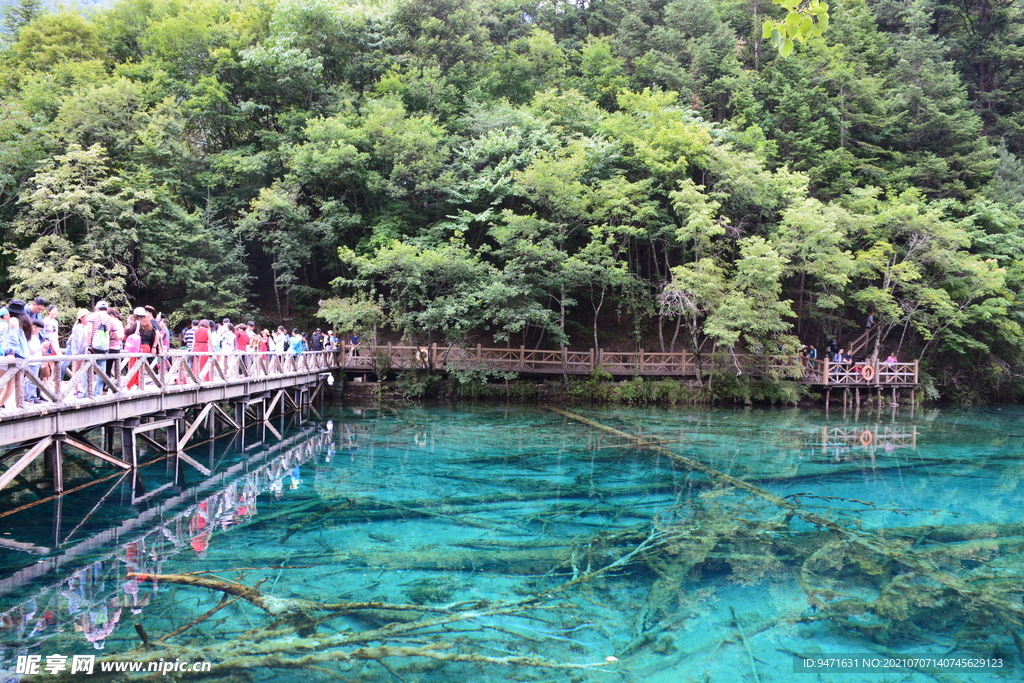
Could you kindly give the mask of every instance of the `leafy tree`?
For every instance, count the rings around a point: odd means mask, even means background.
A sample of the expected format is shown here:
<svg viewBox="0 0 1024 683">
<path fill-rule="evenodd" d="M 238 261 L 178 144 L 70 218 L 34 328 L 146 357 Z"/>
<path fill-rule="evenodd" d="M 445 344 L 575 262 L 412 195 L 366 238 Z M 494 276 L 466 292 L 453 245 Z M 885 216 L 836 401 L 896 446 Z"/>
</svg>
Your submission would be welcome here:
<svg viewBox="0 0 1024 683">
<path fill-rule="evenodd" d="M 73 143 L 65 153 L 48 160 L 30 180 L 19 201 L 25 206 L 17 222 L 17 235 L 28 244 L 47 236 L 56 237 L 32 249 L 19 249 L 11 275 L 24 279 L 35 265 L 40 249 L 52 248 L 59 255 L 52 278 L 67 276 L 78 285 L 79 298 L 123 301 L 128 283 L 137 277 L 131 265 L 132 253 L 137 244 L 136 227 L 129 203 L 121 191 L 121 179 L 110 170 L 105 150 L 97 144 L 85 149 Z"/>
</svg>

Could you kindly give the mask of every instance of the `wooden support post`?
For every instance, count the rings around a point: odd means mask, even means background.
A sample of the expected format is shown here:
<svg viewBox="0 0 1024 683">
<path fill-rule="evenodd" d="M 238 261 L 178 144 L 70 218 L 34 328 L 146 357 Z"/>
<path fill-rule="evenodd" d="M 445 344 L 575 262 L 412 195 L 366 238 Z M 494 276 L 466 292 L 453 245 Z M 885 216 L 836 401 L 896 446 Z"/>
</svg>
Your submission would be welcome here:
<svg viewBox="0 0 1024 683">
<path fill-rule="evenodd" d="M 121 428 L 121 458 L 125 463 L 130 463 L 133 468 L 138 467 L 138 451 L 135 436 L 135 432 L 134 427 L 138 426 L 140 422 L 138 418 L 131 418 L 123 422 Z"/>
<path fill-rule="evenodd" d="M 437 343 L 433 342 L 430 347 L 429 366 L 432 370 L 438 370 L 442 369 L 438 366 L 437 349 Z"/>
<path fill-rule="evenodd" d="M 855 397 L 856 405 L 859 407 L 861 403 L 861 399 L 860 395 L 859 386 L 855 388 Z"/>
<path fill-rule="evenodd" d="M 176 419 L 173 424 L 169 425 L 166 430 L 166 446 L 167 452 L 174 453 L 178 452 L 178 444 L 180 433 L 181 420 Z"/>
<path fill-rule="evenodd" d="M 519 360 L 519 371 L 526 371 L 525 362 L 525 346 L 521 345 L 520 349 Z"/>
<path fill-rule="evenodd" d="M 896 387 L 892 387 L 892 401 L 891 405 L 895 406 L 898 405 L 897 395 L 897 391 L 898 391 Z"/>
<path fill-rule="evenodd" d="M 108 425 L 102 426 L 102 432 L 101 449 L 108 453 L 112 453 L 114 449 L 115 433 L 115 427 Z"/>
<path fill-rule="evenodd" d="M 827 410 L 829 407 L 831 389 L 830 388 L 826 388 L 826 397 L 825 406 Z"/>
<path fill-rule="evenodd" d="M 594 348 L 589 348 L 589 363 L 590 371 L 593 372 L 596 367 L 595 362 L 595 352 Z"/>
<path fill-rule="evenodd" d="M 638 358 L 638 370 L 637 372 L 639 375 L 643 375 L 645 367 L 644 364 L 644 349 L 640 347 Z"/>
<path fill-rule="evenodd" d="M 64 491 L 63 469 L 62 456 L 62 441 L 55 438 L 47 448 L 45 456 L 45 466 L 50 469 L 53 477 L 54 493 L 60 493 Z"/>
<path fill-rule="evenodd" d="M 209 438 L 212 439 L 216 434 L 216 409 L 211 409 L 207 416 L 207 429 Z"/>
<path fill-rule="evenodd" d="M 185 423 L 184 416 L 185 411 L 167 411 L 167 417 L 175 423 L 167 427 L 167 453 L 178 453 L 178 441 L 184 432 L 184 427 Z"/>
<path fill-rule="evenodd" d="M 245 428 L 245 401 L 236 401 L 233 403 L 234 409 L 234 419 L 240 430 Z"/>
</svg>

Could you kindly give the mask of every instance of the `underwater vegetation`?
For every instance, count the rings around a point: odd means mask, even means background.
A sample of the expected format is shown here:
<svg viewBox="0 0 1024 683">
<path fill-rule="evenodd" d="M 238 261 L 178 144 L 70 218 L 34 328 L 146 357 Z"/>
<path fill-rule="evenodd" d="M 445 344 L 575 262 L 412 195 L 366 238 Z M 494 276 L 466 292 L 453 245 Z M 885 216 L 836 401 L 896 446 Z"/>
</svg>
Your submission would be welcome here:
<svg viewBox="0 0 1024 683">
<path fill-rule="evenodd" d="M 378 428 L 392 460 L 370 471 L 383 485 L 374 494 L 354 482 L 371 457 L 367 434 L 343 433 L 328 460 L 304 461 L 302 479 L 318 495 L 291 498 L 283 491 L 254 515 L 213 530 L 199 564 L 179 558 L 129 567 L 117 579 L 160 588 L 143 616 L 122 619 L 120 640 L 111 639 L 99 661 L 210 661 L 210 672 L 168 673 L 166 680 L 249 681 L 267 680 L 438 681 L 495 679 L 529 681 L 789 680 L 791 660 L 838 646 L 892 656 L 916 647 L 1024 661 L 1024 522 L 1013 516 L 982 522 L 967 508 L 957 513 L 868 500 L 847 490 L 823 487 L 821 472 L 861 474 L 858 464 L 836 457 L 759 476 L 697 443 L 679 447 L 651 416 L 587 414 L 549 406 L 541 419 L 561 420 L 562 434 L 516 444 L 491 425 L 466 424 L 460 447 L 443 454 L 430 451 L 427 429 L 399 410 Z M 935 484 L 911 481 L 915 472 L 937 472 L 939 457 L 919 457 L 900 467 L 901 486 L 917 494 Z M 435 488 L 429 491 L 399 472 L 431 459 Z M 754 613 L 727 596 L 722 578 L 766 602 Z M 897 680 L 985 680 L 920 669 Z M 869 431 L 881 458 L 903 429 Z M 799 601 L 771 604 L 777 586 L 790 586 Z M 727 659 L 730 669 L 716 672 L 690 662 Z M 96 671 L 93 680 L 132 680 L 132 675 Z M 799 446 L 799 440 L 780 427 L 772 438 Z M 1000 454 L 1012 472 L 1020 456 L 1015 451 Z M 1020 493 L 1010 482 L 992 498 Z M 72 674 L 57 674 L 45 680 L 76 680 Z"/>
</svg>

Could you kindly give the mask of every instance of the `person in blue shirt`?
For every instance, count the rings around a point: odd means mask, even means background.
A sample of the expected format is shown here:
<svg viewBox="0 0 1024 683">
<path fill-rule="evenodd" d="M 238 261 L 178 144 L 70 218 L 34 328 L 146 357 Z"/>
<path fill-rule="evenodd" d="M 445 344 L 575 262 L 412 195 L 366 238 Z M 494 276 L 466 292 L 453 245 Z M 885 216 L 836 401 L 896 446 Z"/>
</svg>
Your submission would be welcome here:
<svg viewBox="0 0 1024 683">
<path fill-rule="evenodd" d="M 353 334 L 350 338 L 350 349 L 346 361 L 346 366 L 352 358 L 359 356 L 359 352 L 358 348 L 361 342 L 361 338 L 358 334 Z"/>
<path fill-rule="evenodd" d="M 293 329 L 289 342 L 289 352 L 293 355 L 298 355 L 306 350 L 305 342 L 298 329 Z"/>
</svg>

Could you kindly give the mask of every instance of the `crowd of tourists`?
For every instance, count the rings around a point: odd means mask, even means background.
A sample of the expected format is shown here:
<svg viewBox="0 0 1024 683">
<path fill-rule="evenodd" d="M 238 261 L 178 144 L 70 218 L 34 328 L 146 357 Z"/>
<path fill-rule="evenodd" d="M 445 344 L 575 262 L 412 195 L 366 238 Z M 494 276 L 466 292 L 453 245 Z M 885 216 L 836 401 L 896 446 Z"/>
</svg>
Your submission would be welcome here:
<svg viewBox="0 0 1024 683">
<path fill-rule="evenodd" d="M 339 341 L 333 330 L 323 331 L 319 328 L 309 336 L 293 328 L 290 335 L 282 325 L 273 332 L 266 328 L 260 330 L 252 320 L 234 325 L 228 317 L 219 322 L 196 318 L 177 335 L 172 333 L 167 319 L 152 306 L 136 307 L 126 316 L 105 301 L 98 301 L 91 312 L 84 308 L 76 310 L 75 321 L 68 334 L 62 337 L 59 322 L 59 308 L 40 296 L 29 302 L 13 299 L 0 309 L 0 352 L 5 359 L 30 359 L 26 369 L 38 380 L 54 382 L 54 373 L 62 380 L 74 377 L 85 361 L 66 357 L 97 355 L 105 357 L 96 364 L 109 376 L 111 365 L 118 354 L 150 354 L 161 357 L 173 348 L 199 354 L 189 362 L 199 378 L 209 377 L 208 354 L 239 354 L 247 352 L 296 355 L 309 351 L 329 351 L 338 349 Z M 98 376 L 92 386 L 84 374 L 74 396 L 81 398 L 101 394 L 104 381 Z M 40 403 L 48 399 L 34 381 L 22 382 L 23 400 L 28 403 Z M 131 373 L 141 356 L 128 357 L 128 389 L 139 387 L 144 377 L 142 372 Z M 0 391 L 0 407 L 7 406 L 14 395 L 16 383 L 8 380 Z M 1 375 L 9 368 L 0 368 Z"/>
</svg>

